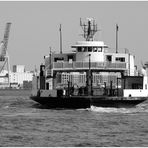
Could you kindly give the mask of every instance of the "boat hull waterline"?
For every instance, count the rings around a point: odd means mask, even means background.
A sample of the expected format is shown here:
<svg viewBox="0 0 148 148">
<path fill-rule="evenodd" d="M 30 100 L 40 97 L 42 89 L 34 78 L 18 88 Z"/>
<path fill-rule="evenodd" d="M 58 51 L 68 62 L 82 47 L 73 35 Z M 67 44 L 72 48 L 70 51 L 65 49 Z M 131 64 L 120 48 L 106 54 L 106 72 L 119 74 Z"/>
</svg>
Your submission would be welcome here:
<svg viewBox="0 0 148 148">
<path fill-rule="evenodd" d="M 108 97 L 102 96 L 97 97 L 91 96 L 83 96 L 59 97 L 47 97 L 31 96 L 30 98 L 35 101 L 42 105 L 47 107 L 48 108 L 58 108 L 73 109 L 90 108 L 91 106 L 102 107 L 107 107 L 124 108 L 135 107 L 137 105 L 143 102 L 148 98 L 144 97 L 133 97 L 135 98 L 129 97 Z"/>
</svg>

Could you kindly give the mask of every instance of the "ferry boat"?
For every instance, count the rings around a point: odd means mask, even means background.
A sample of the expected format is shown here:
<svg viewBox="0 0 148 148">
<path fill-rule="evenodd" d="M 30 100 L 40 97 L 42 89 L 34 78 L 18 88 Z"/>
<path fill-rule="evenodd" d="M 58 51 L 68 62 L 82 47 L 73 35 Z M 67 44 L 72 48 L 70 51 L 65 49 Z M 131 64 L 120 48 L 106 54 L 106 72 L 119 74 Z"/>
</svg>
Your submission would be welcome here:
<svg viewBox="0 0 148 148">
<path fill-rule="evenodd" d="M 136 70 L 134 60 L 134 56 L 128 52 L 123 53 L 119 53 L 118 50 L 117 38 L 118 34 L 118 25 L 116 25 L 116 52 L 110 52 L 107 50 L 112 50 L 102 41 L 98 41 L 94 40 L 94 34 L 98 31 L 97 26 L 94 19 L 89 19 L 85 22 L 82 23 L 80 18 L 80 25 L 84 32 L 83 36 L 85 39 L 85 41 L 80 41 L 76 42 L 76 44 L 72 46 L 75 50 L 69 53 L 62 53 L 62 46 L 60 46 L 60 53 L 53 53 L 50 49 L 50 54 L 44 57 L 44 64 L 40 65 L 40 75 L 33 78 L 33 87 L 32 94 L 30 98 L 35 101 L 49 108 L 72 108 L 76 109 L 81 108 L 90 108 L 91 106 L 104 107 L 133 107 L 144 101 L 148 99 L 148 88 L 147 67 L 144 67 L 143 71 L 143 75 L 139 75 Z M 61 28 L 60 29 L 60 36 L 62 35 Z M 61 39 L 60 41 L 61 45 L 62 43 Z"/>
</svg>

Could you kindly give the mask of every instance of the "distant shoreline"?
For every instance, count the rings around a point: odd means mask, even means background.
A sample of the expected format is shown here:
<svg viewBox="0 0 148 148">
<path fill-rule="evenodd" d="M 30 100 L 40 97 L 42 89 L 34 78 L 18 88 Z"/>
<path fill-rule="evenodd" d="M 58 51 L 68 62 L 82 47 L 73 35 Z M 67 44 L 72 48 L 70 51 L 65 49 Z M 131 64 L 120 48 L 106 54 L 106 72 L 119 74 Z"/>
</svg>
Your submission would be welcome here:
<svg viewBox="0 0 148 148">
<path fill-rule="evenodd" d="M 30 96 L 31 94 L 31 89 L 0 89 L 0 96 Z"/>
</svg>

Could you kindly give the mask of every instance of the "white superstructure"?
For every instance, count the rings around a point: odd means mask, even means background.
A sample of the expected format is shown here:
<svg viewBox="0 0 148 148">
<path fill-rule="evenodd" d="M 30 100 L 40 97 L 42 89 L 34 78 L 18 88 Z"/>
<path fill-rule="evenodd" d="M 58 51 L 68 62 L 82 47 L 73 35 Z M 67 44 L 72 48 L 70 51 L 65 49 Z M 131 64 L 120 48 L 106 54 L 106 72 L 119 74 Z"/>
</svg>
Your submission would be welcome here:
<svg viewBox="0 0 148 148">
<path fill-rule="evenodd" d="M 45 65 L 46 77 L 55 76 L 58 72 L 58 79 L 61 78 L 60 82 L 63 83 L 67 83 L 67 81 L 71 81 L 72 82 L 76 81 L 75 75 L 77 78 L 78 84 L 83 85 L 78 79 L 78 76 L 81 81 L 80 75 L 83 75 L 83 80 L 86 80 L 87 74 L 86 74 L 89 69 L 90 68 L 93 74 L 92 82 L 95 86 L 99 81 L 101 86 L 104 82 L 114 81 L 121 77 L 120 73 L 129 76 L 135 76 L 137 72 L 136 72 L 134 59 L 134 55 L 127 53 L 109 52 L 111 51 L 106 44 L 102 41 L 96 41 L 92 38 L 97 31 L 97 27 L 94 21 L 95 20 L 88 20 L 88 24 L 82 24 L 82 22 L 80 22 L 80 26 L 81 25 L 84 32 L 84 37 L 87 41 L 79 41 L 74 44 L 75 45 L 70 46 L 75 49 L 75 52 L 67 53 L 57 53 L 59 54 L 53 53 L 46 56 L 45 57 Z M 103 80 L 99 80 L 95 78 L 100 78 Z M 106 79 L 107 75 L 108 77 L 106 81 Z"/>
</svg>

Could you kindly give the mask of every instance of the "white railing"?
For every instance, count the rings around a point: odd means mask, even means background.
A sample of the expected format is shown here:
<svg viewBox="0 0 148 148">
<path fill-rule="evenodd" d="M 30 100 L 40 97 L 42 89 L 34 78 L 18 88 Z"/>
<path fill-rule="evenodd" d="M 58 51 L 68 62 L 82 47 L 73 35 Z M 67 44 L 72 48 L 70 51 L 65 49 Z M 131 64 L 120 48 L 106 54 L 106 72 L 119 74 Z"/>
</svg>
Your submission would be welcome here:
<svg viewBox="0 0 148 148">
<path fill-rule="evenodd" d="M 73 63 L 65 62 L 53 62 L 52 66 L 53 70 L 68 69 L 66 70 L 75 69 L 73 70 L 88 69 L 89 67 L 89 62 L 71 62 Z M 126 63 L 115 63 L 105 62 L 107 63 L 103 62 L 91 62 L 91 66 L 90 64 L 91 69 L 109 69 L 122 70 L 126 70 Z"/>
</svg>

